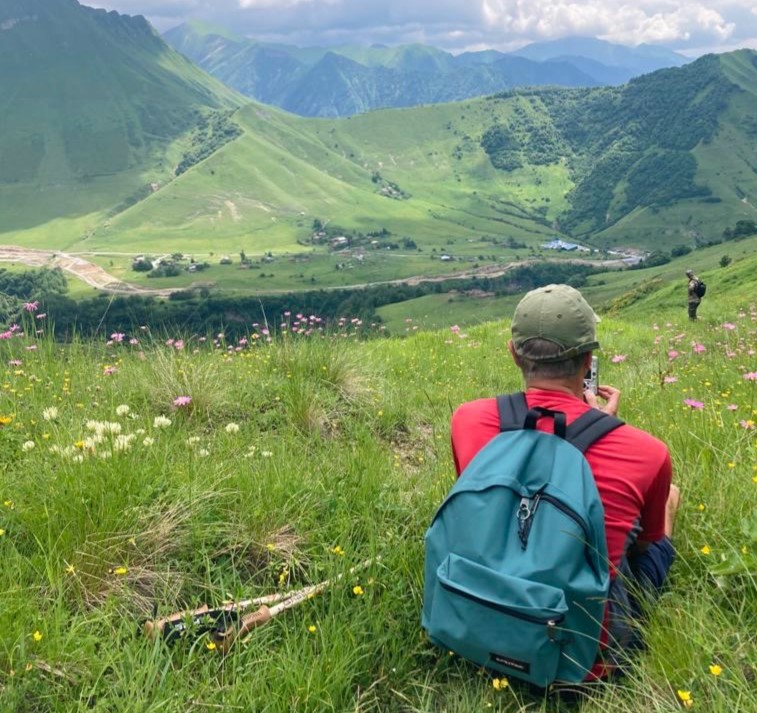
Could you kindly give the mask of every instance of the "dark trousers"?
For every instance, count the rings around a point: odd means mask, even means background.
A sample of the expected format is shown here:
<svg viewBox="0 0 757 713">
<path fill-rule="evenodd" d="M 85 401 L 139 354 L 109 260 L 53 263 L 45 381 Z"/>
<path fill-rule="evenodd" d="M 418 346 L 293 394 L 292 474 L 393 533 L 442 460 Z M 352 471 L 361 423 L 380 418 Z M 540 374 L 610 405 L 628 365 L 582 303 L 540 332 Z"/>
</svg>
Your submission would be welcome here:
<svg viewBox="0 0 757 713">
<path fill-rule="evenodd" d="M 697 310 L 700 303 L 698 302 L 688 302 L 688 313 L 689 319 L 693 321 L 697 319 Z"/>
</svg>

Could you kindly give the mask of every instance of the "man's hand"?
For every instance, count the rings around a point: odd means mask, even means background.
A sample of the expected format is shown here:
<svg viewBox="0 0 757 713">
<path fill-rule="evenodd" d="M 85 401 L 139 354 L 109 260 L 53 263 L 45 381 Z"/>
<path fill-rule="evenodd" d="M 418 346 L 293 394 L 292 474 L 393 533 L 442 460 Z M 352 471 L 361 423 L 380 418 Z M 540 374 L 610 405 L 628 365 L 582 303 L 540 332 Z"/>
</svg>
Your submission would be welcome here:
<svg viewBox="0 0 757 713">
<path fill-rule="evenodd" d="M 613 387 L 601 384 L 598 388 L 598 392 L 596 396 L 592 391 L 588 390 L 584 391 L 584 397 L 587 403 L 594 408 L 597 408 L 606 413 L 613 416 L 617 416 L 619 405 L 620 395 L 620 391 Z M 597 396 L 605 401 L 604 405 L 600 406 Z"/>
</svg>

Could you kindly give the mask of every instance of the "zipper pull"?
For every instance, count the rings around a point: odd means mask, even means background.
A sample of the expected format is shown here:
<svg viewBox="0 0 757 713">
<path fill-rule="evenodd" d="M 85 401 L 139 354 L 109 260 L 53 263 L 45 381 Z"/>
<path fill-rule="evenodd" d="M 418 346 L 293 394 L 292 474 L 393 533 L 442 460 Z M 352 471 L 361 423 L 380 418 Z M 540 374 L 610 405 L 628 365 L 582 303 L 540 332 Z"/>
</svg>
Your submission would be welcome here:
<svg viewBox="0 0 757 713">
<path fill-rule="evenodd" d="M 530 527 L 530 519 L 532 515 L 531 504 L 531 499 L 524 497 L 521 500 L 517 513 L 518 525 L 518 535 L 521 542 L 522 549 L 526 549 Z"/>
<path fill-rule="evenodd" d="M 522 549 L 526 550 L 530 530 L 533 522 L 533 518 L 540 500 L 541 494 L 539 491 L 532 499 L 526 498 L 522 498 L 517 512 L 518 526 L 518 535 L 521 542 Z"/>
</svg>

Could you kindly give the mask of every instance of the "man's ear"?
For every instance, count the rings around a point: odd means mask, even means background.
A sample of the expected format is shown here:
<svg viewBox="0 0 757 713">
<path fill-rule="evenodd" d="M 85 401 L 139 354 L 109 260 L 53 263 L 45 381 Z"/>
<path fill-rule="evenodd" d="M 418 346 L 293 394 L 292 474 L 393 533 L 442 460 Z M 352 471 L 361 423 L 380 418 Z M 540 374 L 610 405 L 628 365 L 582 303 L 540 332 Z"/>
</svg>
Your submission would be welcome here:
<svg viewBox="0 0 757 713">
<path fill-rule="evenodd" d="M 520 359 L 516 351 L 512 340 L 508 340 L 508 347 L 511 355 L 515 364 L 520 368 L 521 364 Z"/>
</svg>

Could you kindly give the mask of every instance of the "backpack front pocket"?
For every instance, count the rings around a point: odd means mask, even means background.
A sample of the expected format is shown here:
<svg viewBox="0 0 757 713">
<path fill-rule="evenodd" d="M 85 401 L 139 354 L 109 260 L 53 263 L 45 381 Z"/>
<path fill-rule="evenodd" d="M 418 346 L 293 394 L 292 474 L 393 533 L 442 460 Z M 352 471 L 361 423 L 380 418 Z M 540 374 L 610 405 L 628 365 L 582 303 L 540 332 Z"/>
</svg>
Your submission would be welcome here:
<svg viewBox="0 0 757 713">
<path fill-rule="evenodd" d="M 428 633 L 438 644 L 482 665 L 523 679 L 540 686 L 547 686 L 555 679 L 561 651 L 561 631 L 559 627 L 568 609 L 563 591 L 551 586 L 500 573 L 451 553 L 444 560 L 438 568 L 432 607 L 430 612 Z"/>
</svg>

